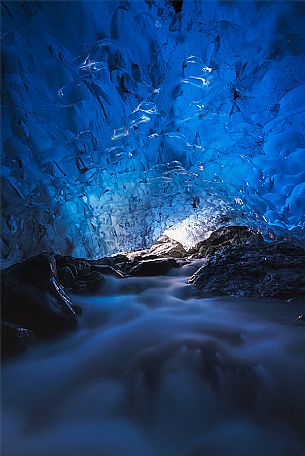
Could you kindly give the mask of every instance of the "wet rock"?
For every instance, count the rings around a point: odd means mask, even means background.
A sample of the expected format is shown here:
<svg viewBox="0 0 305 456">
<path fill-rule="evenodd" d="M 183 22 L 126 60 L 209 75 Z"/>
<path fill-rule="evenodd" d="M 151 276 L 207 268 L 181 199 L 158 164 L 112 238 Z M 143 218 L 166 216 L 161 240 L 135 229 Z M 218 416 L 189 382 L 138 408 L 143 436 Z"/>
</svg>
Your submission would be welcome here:
<svg viewBox="0 0 305 456">
<path fill-rule="evenodd" d="M 247 242 L 236 242 L 225 246 L 209 257 L 206 263 L 190 278 L 189 283 L 193 283 L 197 288 L 209 295 L 224 295 L 263 297 L 274 297 L 286 299 L 293 297 L 305 296 L 305 250 L 283 242 L 276 242 L 268 243 L 262 240 L 257 241 L 256 237 L 249 238 Z"/>
<path fill-rule="evenodd" d="M 105 281 L 103 273 L 113 274 L 119 277 L 124 275 L 118 270 L 109 265 L 107 260 L 111 263 L 111 259 L 91 260 L 79 259 L 68 256 L 63 256 L 57 255 L 56 260 L 58 267 L 58 274 L 60 282 L 66 287 L 76 293 L 97 292 L 101 289 Z"/>
<path fill-rule="evenodd" d="M 2 272 L 2 318 L 6 321 L 34 331 L 40 337 L 51 337 L 63 331 L 76 328 L 77 324 L 77 320 L 76 315 L 71 306 L 71 301 L 64 288 L 58 279 L 55 259 L 50 255 L 43 254 L 30 258 L 22 263 L 13 266 Z"/>
<path fill-rule="evenodd" d="M 166 259 L 161 259 L 145 260 L 140 262 L 131 268 L 132 269 L 128 272 L 132 275 L 139 276 L 148 276 L 161 275 L 167 273 L 170 269 L 181 266 L 180 265 L 177 260 L 173 258 L 164 258 Z"/>
<path fill-rule="evenodd" d="M 61 284 L 66 287 L 73 287 L 75 283 L 76 278 L 74 274 L 78 274 L 74 266 L 70 267 L 66 265 L 58 269 L 58 277 Z M 74 269 L 74 273 L 73 274 L 72 269 Z"/>
<path fill-rule="evenodd" d="M 109 260 L 112 266 L 114 266 L 120 263 L 124 263 L 129 261 L 129 260 L 127 256 L 123 254 L 118 254 L 110 257 Z"/>
<path fill-rule="evenodd" d="M 125 276 L 121 271 L 109 265 L 93 265 L 91 269 L 94 271 L 100 272 L 102 274 L 107 275 L 111 275 L 118 278 L 124 278 Z"/>
<path fill-rule="evenodd" d="M 130 268 L 132 264 L 132 261 L 127 255 L 123 254 L 119 254 L 109 257 L 101 258 L 97 260 L 90 260 L 90 264 L 92 269 L 95 270 L 96 266 L 108 266 L 123 274 L 124 275 Z"/>
<path fill-rule="evenodd" d="M 98 292 L 103 286 L 105 282 L 105 277 L 100 272 L 94 271 L 89 272 L 89 273 L 82 277 L 83 282 L 86 284 L 86 289 L 90 292 Z"/>
<path fill-rule="evenodd" d="M 76 279 L 79 275 L 82 275 L 87 273 L 91 271 L 91 266 L 90 262 L 84 259 L 75 258 L 70 256 L 68 256 L 56 255 L 55 258 L 58 271 L 62 271 L 65 267 L 69 267 L 70 270 Z"/>
<path fill-rule="evenodd" d="M 91 264 L 106 264 L 114 267 L 115 266 L 119 264 L 131 262 L 127 255 L 123 254 L 117 254 L 110 257 L 106 257 L 98 260 L 93 260 L 92 259 Z"/>
<path fill-rule="evenodd" d="M 128 252 L 127 257 L 130 262 L 141 261 L 145 258 L 145 255 L 147 259 L 153 259 L 157 257 L 153 255 L 152 254 L 152 258 L 148 258 L 147 257 L 149 256 L 149 249 L 144 249 L 146 250 L 141 250 L 130 252 Z"/>
<path fill-rule="evenodd" d="M 198 243 L 191 249 L 188 252 L 189 257 L 195 259 L 200 258 L 204 258 L 212 255 L 224 248 L 228 246 L 235 245 L 243 245 L 249 243 L 258 243 L 258 244 L 263 242 L 263 238 L 260 233 L 258 233 L 247 227 L 243 226 L 226 226 L 222 227 L 211 233 L 210 237 L 207 239 Z"/>
<path fill-rule="evenodd" d="M 6 321 L 2 321 L 1 324 L 1 350 L 2 358 L 8 358 L 23 353 L 29 345 L 35 342 L 35 336 L 34 332 L 22 327 L 13 324 Z"/>
<path fill-rule="evenodd" d="M 158 257 L 162 257 L 169 258 L 167 257 L 178 258 L 185 258 L 188 254 L 181 243 L 172 239 L 165 235 L 162 235 L 156 242 L 148 251 L 148 255 L 155 255 Z"/>
</svg>

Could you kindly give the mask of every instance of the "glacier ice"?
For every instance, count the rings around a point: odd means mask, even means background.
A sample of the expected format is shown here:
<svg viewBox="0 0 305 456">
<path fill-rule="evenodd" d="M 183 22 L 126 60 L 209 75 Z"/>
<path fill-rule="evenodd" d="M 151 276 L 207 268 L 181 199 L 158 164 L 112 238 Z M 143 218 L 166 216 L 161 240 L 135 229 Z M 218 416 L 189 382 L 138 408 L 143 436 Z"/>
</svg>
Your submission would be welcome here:
<svg viewBox="0 0 305 456">
<path fill-rule="evenodd" d="M 183 235 L 186 243 L 223 223 L 237 222 L 256 227 L 270 237 L 278 233 L 304 241 L 305 207 L 305 156 L 304 125 L 305 75 L 303 2 L 259 2 L 183 1 L 178 10 L 173 3 L 159 0 L 142 1 L 2 2 L 2 257 L 4 266 L 41 251 L 58 252 L 77 256 L 100 257 L 117 251 L 145 247 L 166 230 Z"/>
</svg>

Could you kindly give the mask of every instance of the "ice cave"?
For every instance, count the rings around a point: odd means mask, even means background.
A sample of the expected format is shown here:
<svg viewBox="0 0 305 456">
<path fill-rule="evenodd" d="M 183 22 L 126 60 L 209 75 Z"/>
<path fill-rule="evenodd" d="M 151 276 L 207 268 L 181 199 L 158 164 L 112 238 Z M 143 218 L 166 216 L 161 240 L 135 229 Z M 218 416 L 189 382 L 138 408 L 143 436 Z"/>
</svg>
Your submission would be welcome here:
<svg viewBox="0 0 305 456">
<path fill-rule="evenodd" d="M 2 406 L 3 455 L 14 456 L 304 456 L 305 447 L 305 1 L 213 0 L 14 0 L 1 2 L 1 238 L 3 391 Z"/>
</svg>

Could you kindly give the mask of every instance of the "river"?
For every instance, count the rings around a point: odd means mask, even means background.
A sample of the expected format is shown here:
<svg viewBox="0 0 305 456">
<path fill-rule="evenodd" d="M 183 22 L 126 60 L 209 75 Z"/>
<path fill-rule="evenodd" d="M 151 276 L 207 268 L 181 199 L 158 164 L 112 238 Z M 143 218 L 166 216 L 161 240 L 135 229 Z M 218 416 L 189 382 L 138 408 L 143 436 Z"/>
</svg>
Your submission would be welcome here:
<svg viewBox="0 0 305 456">
<path fill-rule="evenodd" d="M 296 321 L 297 314 L 305 313 L 305 301 L 285 301 L 226 297 L 214 298 L 200 297 L 186 280 L 199 265 L 195 262 L 165 276 L 118 279 L 109 277 L 102 295 L 94 296 L 72 296 L 73 303 L 81 306 L 83 310 L 78 330 L 58 340 L 33 347 L 24 355 L 4 364 L 2 378 L 3 456 L 220 456 L 224 455 L 245 456 L 305 456 L 305 325 Z"/>
</svg>

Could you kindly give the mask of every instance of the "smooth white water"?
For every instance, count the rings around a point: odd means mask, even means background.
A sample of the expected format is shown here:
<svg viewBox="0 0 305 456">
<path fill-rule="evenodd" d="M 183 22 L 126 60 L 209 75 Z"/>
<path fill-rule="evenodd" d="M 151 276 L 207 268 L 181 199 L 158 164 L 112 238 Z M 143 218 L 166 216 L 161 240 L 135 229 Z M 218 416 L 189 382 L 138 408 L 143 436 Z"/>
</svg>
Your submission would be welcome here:
<svg viewBox="0 0 305 456">
<path fill-rule="evenodd" d="M 115 279 L 107 277 L 107 289 L 102 296 L 73 296 L 73 302 L 81 304 L 83 311 L 80 330 L 60 340 L 31 349 L 27 354 L 3 366 L 3 456 L 220 456 L 224 455 L 245 456 L 305 456 L 305 326 L 296 322 L 296 315 L 305 312 L 305 302 L 287 302 L 230 298 L 198 298 L 192 286 L 185 284 L 195 265 L 189 265 L 164 277 Z"/>
</svg>

